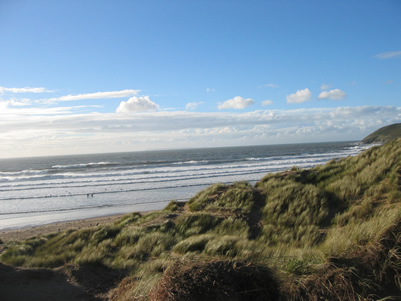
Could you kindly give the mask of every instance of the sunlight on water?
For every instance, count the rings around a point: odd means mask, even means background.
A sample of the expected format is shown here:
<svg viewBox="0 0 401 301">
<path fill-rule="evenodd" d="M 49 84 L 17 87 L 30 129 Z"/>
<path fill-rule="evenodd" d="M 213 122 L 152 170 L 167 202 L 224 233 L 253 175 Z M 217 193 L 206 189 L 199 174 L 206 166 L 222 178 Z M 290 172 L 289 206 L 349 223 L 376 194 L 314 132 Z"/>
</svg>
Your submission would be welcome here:
<svg viewBox="0 0 401 301">
<path fill-rule="evenodd" d="M 187 200 L 200 190 L 211 184 L 218 182 L 229 183 L 242 180 L 255 182 L 267 173 L 288 169 L 294 166 L 306 168 L 325 163 L 331 159 L 355 155 L 371 146 L 363 145 L 353 142 L 342 142 L 340 143 L 323 143 L 207 149 L 90 155 L 0 160 L 0 229 L 42 224 L 57 221 L 92 217 L 120 213 L 161 209 L 171 200 Z"/>
</svg>

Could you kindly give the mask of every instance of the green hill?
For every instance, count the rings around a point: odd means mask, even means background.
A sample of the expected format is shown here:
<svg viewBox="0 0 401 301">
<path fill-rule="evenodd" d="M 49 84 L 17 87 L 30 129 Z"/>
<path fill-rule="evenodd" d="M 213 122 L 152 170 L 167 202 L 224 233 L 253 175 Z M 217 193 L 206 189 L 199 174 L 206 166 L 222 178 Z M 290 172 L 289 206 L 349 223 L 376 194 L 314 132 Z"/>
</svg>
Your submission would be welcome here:
<svg viewBox="0 0 401 301">
<path fill-rule="evenodd" d="M 401 123 L 397 123 L 399 124 L 394 124 L 387 126 L 381 128 L 366 137 L 362 140 L 362 143 L 368 144 L 373 143 L 384 143 L 401 137 Z"/>
<path fill-rule="evenodd" d="M 56 273 L 70 284 L 85 290 L 94 300 L 352 300 L 377 300 L 401 295 L 401 138 L 379 146 L 373 147 L 357 156 L 334 160 L 311 169 L 299 169 L 295 167 L 287 171 L 266 175 L 253 188 L 249 183 L 241 182 L 230 185 L 215 184 L 200 192 L 186 203 L 172 201 L 164 210 L 145 214 L 130 213 L 116 223 L 102 226 L 56 233 L 19 242 L 6 243 L 0 260 L 7 266 L 0 265 L 0 279 L 6 279 L 4 272 L 41 271 Z"/>
</svg>

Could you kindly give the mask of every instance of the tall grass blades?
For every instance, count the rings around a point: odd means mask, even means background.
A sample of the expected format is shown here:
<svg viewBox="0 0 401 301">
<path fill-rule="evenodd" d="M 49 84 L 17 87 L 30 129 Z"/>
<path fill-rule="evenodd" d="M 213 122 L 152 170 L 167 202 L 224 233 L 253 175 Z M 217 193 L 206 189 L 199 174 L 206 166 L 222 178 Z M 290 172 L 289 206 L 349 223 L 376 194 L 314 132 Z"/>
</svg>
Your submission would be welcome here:
<svg viewBox="0 0 401 301">
<path fill-rule="evenodd" d="M 201 210 L 207 206 L 210 202 L 212 202 L 218 197 L 227 189 L 227 185 L 226 185 L 219 183 L 210 186 L 206 189 L 197 193 L 195 196 L 188 201 L 188 205 L 190 210 L 193 211 L 197 211 Z"/>
</svg>

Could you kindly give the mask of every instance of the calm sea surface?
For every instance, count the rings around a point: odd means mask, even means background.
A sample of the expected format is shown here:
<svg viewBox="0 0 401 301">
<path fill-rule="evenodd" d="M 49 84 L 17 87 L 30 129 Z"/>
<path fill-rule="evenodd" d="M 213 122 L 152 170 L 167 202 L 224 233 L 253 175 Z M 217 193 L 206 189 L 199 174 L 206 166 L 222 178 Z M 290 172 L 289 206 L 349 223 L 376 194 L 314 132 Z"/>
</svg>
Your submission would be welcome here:
<svg viewBox="0 0 401 301">
<path fill-rule="evenodd" d="M 288 169 L 294 166 L 306 168 L 325 163 L 334 158 L 353 156 L 370 147 L 369 145 L 361 145 L 357 142 L 336 142 L 334 143 L 318 143 L 283 145 L 219 148 L 121 153 L 13 159 L 0 159 L 0 230 L 19 228 L 55 222 L 130 212 L 162 209 L 171 200 L 187 200 L 197 192 L 211 184 L 219 182 L 228 183 L 245 180 L 254 183 L 267 173 Z"/>
</svg>

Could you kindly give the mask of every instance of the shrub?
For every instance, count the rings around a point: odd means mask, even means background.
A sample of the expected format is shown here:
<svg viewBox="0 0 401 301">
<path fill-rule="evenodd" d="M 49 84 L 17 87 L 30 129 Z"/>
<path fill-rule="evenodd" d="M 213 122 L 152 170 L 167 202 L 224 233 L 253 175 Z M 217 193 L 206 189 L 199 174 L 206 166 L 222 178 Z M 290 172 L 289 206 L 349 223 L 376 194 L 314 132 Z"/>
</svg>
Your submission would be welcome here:
<svg viewBox="0 0 401 301">
<path fill-rule="evenodd" d="M 218 197 L 214 201 L 214 202 L 209 204 L 206 208 L 207 209 L 217 210 L 222 208 L 227 209 L 240 213 L 249 214 L 251 210 L 254 203 L 254 197 L 252 188 L 249 183 L 245 182 L 238 182 L 230 186 Z"/>
<path fill-rule="evenodd" d="M 210 234 L 204 234 L 200 235 L 192 236 L 178 243 L 173 249 L 173 251 L 181 254 L 185 254 L 189 252 L 197 252 L 199 253 L 203 251 L 207 243 L 214 238 L 214 236 Z"/>
<path fill-rule="evenodd" d="M 94 243 L 97 243 L 107 239 L 113 238 L 121 231 L 121 227 L 120 226 L 112 225 L 106 225 L 99 228 L 99 229 L 94 232 L 93 237 Z"/>
<path fill-rule="evenodd" d="M 177 219 L 175 228 L 177 232 L 185 237 L 188 237 L 192 235 L 196 235 L 208 232 L 218 225 L 222 220 L 218 218 L 209 214 L 195 214 L 193 215 L 184 215 Z"/>
<path fill-rule="evenodd" d="M 279 224 L 286 227 L 293 227 L 303 225 L 318 225 L 328 216 L 328 199 L 324 191 L 313 185 L 309 184 L 303 184 L 289 181 L 282 183 L 277 183 L 277 179 L 272 181 L 272 188 L 268 190 L 266 188 L 266 204 L 263 211 L 264 215 L 264 219 L 266 223 Z"/>
<path fill-rule="evenodd" d="M 324 242 L 321 247 L 324 253 L 328 256 L 339 257 L 353 254 L 361 248 L 361 246 L 365 246 L 370 242 L 378 240 L 380 236 L 382 236 L 385 230 L 396 223 L 401 219 L 401 209 L 388 207 L 379 210 L 369 220 L 359 219 L 350 220 L 345 226 L 335 226 L 330 229 Z"/>
<path fill-rule="evenodd" d="M 71 253 L 67 252 L 65 253 L 56 255 L 50 254 L 49 256 L 45 257 L 34 257 L 30 260 L 28 265 L 32 267 L 36 267 L 51 268 L 61 266 L 73 259 L 76 255 L 76 253 Z"/>
<path fill-rule="evenodd" d="M 230 217 L 226 218 L 214 228 L 213 233 L 215 233 L 221 235 L 230 235 L 240 237 L 248 237 L 249 231 L 249 227 L 246 221 L 229 216 Z"/>
<path fill-rule="evenodd" d="M 27 254 L 25 249 L 21 247 L 14 246 L 9 248 L 1 255 L 1 257 L 2 261 L 11 265 L 16 266 L 21 266 L 25 263 L 27 258 L 26 256 Z"/>
<path fill-rule="evenodd" d="M 197 211 L 201 210 L 206 207 L 209 203 L 214 201 L 217 198 L 227 189 L 227 185 L 221 184 L 223 183 L 219 183 L 210 186 L 206 189 L 199 192 L 192 198 L 188 201 L 188 205 L 190 210 L 193 211 Z"/>
<path fill-rule="evenodd" d="M 172 212 L 176 211 L 178 208 L 178 206 L 177 201 L 173 201 L 175 200 L 171 201 L 170 202 L 163 210 L 163 211 Z"/>
<path fill-rule="evenodd" d="M 131 258 L 139 260 L 144 260 L 152 256 L 159 256 L 162 252 L 169 251 L 177 242 L 175 237 L 171 235 L 158 232 L 150 233 L 145 235 L 141 236 L 137 243 L 133 245 L 129 252 L 128 258 Z"/>
<path fill-rule="evenodd" d="M 371 199 L 367 198 L 367 199 L 363 200 L 361 204 L 357 204 L 353 205 L 350 209 L 342 213 L 340 213 L 336 214 L 332 221 L 333 225 L 344 226 L 354 220 L 367 220 L 371 217 L 374 212 L 374 207 L 373 203 Z"/>
<path fill-rule="evenodd" d="M 319 243 L 321 239 L 321 235 L 318 227 L 314 225 L 303 225 L 298 227 L 292 228 L 285 227 L 278 225 L 270 224 L 266 224 L 263 228 L 257 240 L 257 241 L 265 244 L 272 247 L 282 245 L 289 245 L 300 248 L 307 247 L 311 247 Z"/>
<path fill-rule="evenodd" d="M 115 239 L 114 242 L 116 245 L 121 247 L 125 246 L 129 246 L 135 244 L 144 233 L 140 228 L 134 227 L 136 228 L 129 228 L 125 229 L 118 234 Z"/>
<path fill-rule="evenodd" d="M 141 214 L 137 212 L 133 212 L 133 213 L 128 214 L 124 216 L 118 221 L 115 222 L 114 225 L 120 228 L 122 228 L 127 225 L 135 222 L 139 220 L 142 216 Z"/>
<path fill-rule="evenodd" d="M 208 242 L 205 247 L 205 248 L 204 252 L 209 255 L 214 256 L 221 256 L 234 257 L 239 253 L 236 244 L 238 240 L 238 238 L 234 236 L 223 236 L 221 237 L 216 237 Z"/>
<path fill-rule="evenodd" d="M 235 261 L 214 261 L 206 263 L 184 263 L 178 262 L 170 267 L 164 272 L 159 284 L 155 288 L 150 291 L 149 300 L 246 300 L 279 300 L 278 284 L 272 271 L 267 267 L 255 265 L 250 263 Z"/>
</svg>

